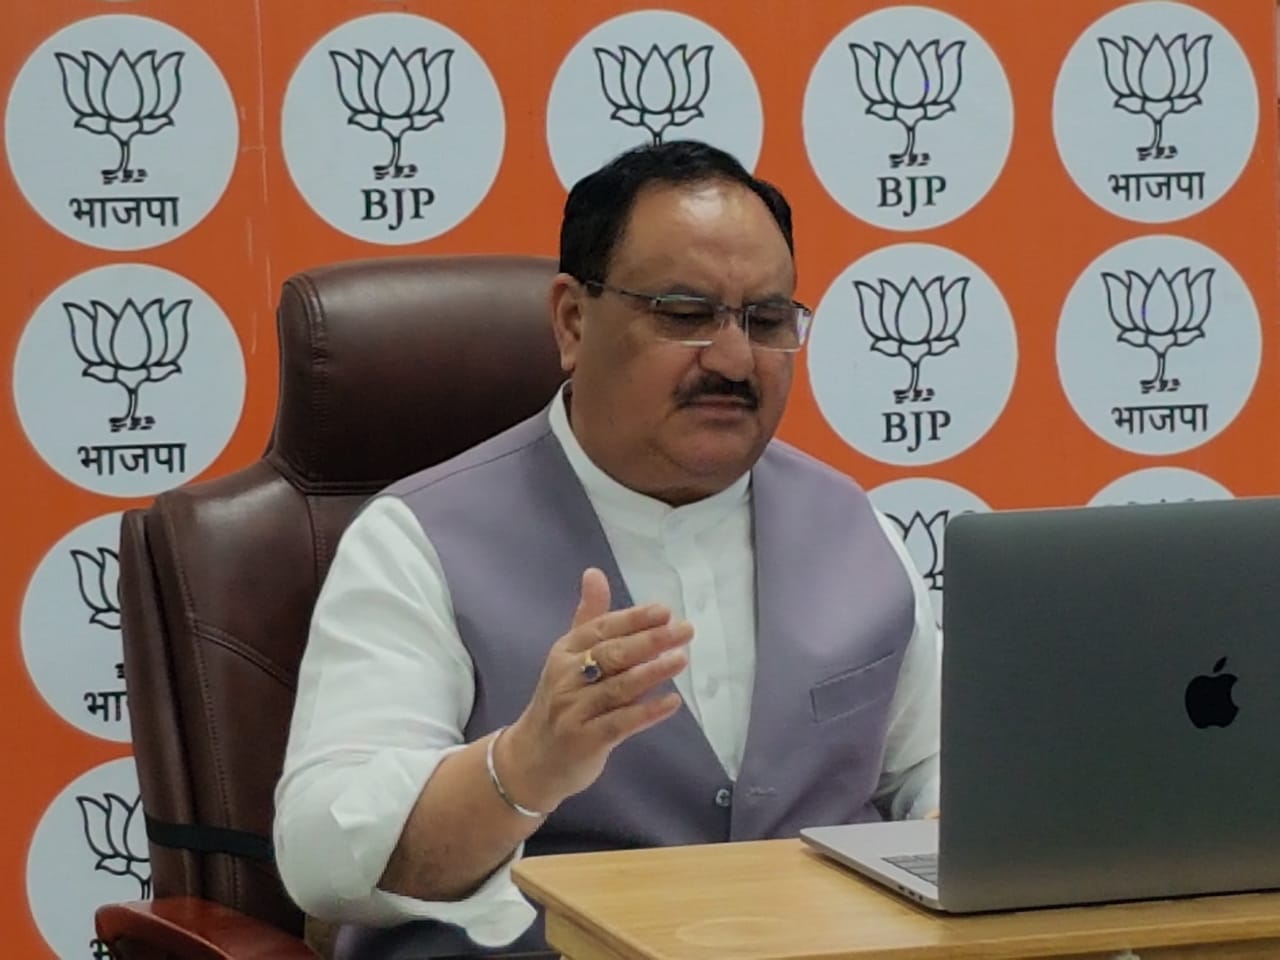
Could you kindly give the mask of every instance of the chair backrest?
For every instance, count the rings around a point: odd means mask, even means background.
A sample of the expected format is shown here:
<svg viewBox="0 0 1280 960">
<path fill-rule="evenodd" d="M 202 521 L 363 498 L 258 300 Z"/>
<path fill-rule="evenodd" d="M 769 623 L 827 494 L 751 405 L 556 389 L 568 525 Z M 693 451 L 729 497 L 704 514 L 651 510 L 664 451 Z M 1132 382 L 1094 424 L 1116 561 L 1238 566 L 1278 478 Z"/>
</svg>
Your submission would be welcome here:
<svg viewBox="0 0 1280 960">
<path fill-rule="evenodd" d="M 562 378 L 548 316 L 547 293 L 555 262 L 541 257 L 400 257 L 340 264 L 298 274 L 285 283 L 278 311 L 280 370 L 278 407 L 268 448 L 259 461 L 230 475 L 166 492 L 147 509 L 127 512 L 121 534 L 121 599 L 126 680 L 140 788 L 153 839 L 150 847 L 154 896 L 198 896 L 228 905 L 291 933 L 301 934 L 304 918 L 285 893 L 269 856 L 274 786 L 282 767 L 298 669 L 317 592 L 345 524 L 369 496 L 402 476 L 446 459 L 534 413 L 550 399 Z M 201 844 L 237 853 L 199 852 Z"/>
</svg>

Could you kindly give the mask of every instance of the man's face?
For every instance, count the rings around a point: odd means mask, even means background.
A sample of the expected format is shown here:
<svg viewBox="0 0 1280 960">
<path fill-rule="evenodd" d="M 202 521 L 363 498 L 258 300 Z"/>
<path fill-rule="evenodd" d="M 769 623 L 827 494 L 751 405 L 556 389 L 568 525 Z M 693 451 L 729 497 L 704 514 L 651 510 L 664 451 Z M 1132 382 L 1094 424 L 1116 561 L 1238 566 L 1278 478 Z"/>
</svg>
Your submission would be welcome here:
<svg viewBox="0 0 1280 960">
<path fill-rule="evenodd" d="M 553 287 L 552 300 L 562 365 L 572 376 L 571 423 L 580 442 L 593 461 L 622 484 L 677 505 L 721 491 L 751 468 L 776 430 L 792 381 L 794 354 L 754 348 L 732 316 L 707 347 L 693 347 L 658 339 L 654 319 L 645 302 L 608 291 L 593 295 L 571 278 L 560 274 Z M 719 180 L 687 185 L 653 185 L 640 192 L 613 254 L 605 284 L 641 293 L 695 295 L 736 307 L 752 302 L 788 300 L 794 295 L 794 263 L 779 227 L 760 198 L 743 185 Z"/>
</svg>

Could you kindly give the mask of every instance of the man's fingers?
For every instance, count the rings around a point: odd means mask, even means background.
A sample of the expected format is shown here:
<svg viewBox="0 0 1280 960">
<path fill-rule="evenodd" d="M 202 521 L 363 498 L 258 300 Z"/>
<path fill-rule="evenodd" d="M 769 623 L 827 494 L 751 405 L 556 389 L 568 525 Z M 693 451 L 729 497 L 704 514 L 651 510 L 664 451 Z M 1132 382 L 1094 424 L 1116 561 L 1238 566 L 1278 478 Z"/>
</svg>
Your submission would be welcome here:
<svg viewBox="0 0 1280 960">
<path fill-rule="evenodd" d="M 660 605 L 649 605 L 608 612 L 583 620 L 575 613 L 574 626 L 564 639 L 563 648 L 571 653 L 581 653 L 593 648 L 602 641 L 637 633 L 666 623 L 670 618 L 670 610 Z"/>
<path fill-rule="evenodd" d="M 685 646 L 693 637 L 693 626 L 687 620 L 674 623 L 665 623 L 602 641 L 592 649 L 592 655 L 606 677 L 619 675 L 668 651 Z"/>
<path fill-rule="evenodd" d="M 641 700 L 611 711 L 588 722 L 588 729 L 603 738 L 611 749 L 626 739 L 652 727 L 673 715 L 681 707 L 682 699 L 678 693 L 670 692 L 661 696 Z"/>
<path fill-rule="evenodd" d="M 596 618 L 608 613 L 610 604 L 611 594 L 607 578 L 600 569 L 592 567 L 584 572 L 581 583 L 580 601 L 572 620 L 571 629 L 575 629 Z"/>
<path fill-rule="evenodd" d="M 688 664 L 688 654 L 684 647 L 668 650 L 623 672 L 610 676 L 593 687 L 586 695 L 585 708 L 590 716 L 601 715 L 627 707 L 649 694 L 659 685 L 677 676 Z"/>
</svg>

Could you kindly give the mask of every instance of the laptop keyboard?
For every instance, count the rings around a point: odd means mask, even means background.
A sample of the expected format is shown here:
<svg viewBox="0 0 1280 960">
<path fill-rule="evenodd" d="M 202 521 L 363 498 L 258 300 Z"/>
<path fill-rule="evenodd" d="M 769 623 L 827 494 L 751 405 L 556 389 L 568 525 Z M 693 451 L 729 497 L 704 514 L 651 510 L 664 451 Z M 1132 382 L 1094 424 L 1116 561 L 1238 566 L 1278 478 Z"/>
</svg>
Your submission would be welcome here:
<svg viewBox="0 0 1280 960">
<path fill-rule="evenodd" d="M 898 867 L 926 882 L 936 885 L 938 876 L 938 858 L 936 853 L 929 854 L 886 857 L 885 861 Z"/>
</svg>

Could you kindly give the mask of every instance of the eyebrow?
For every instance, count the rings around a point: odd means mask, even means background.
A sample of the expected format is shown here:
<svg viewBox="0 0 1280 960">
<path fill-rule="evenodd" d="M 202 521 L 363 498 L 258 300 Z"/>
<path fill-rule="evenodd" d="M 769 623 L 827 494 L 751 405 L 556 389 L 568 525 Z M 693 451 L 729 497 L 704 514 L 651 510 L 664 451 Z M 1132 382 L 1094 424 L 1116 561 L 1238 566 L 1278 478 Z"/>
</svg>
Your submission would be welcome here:
<svg viewBox="0 0 1280 960">
<path fill-rule="evenodd" d="M 684 284 L 676 283 L 665 287 L 661 295 L 673 295 L 695 297 L 716 303 L 723 302 L 719 297 L 709 294 L 704 290 Z M 779 292 L 770 292 L 760 297 L 751 299 L 746 303 L 771 304 L 789 304 L 793 302 L 793 298 L 787 294 Z"/>
<path fill-rule="evenodd" d="M 750 302 L 762 304 L 790 304 L 794 302 L 794 298 L 789 295 L 781 293 L 771 293 Z"/>
</svg>

